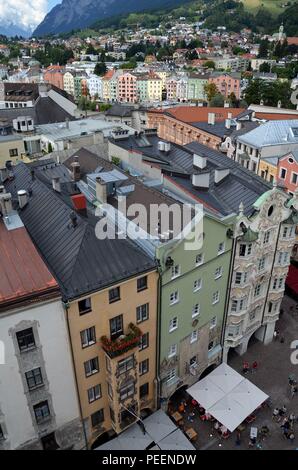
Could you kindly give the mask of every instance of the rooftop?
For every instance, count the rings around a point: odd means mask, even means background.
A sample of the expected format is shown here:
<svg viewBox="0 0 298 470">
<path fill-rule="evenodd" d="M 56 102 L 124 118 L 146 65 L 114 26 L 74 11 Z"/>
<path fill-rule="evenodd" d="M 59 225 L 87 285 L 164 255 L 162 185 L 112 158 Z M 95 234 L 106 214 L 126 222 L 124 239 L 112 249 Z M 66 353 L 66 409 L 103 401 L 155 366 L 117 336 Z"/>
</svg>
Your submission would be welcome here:
<svg viewBox="0 0 298 470">
<path fill-rule="evenodd" d="M 174 108 L 169 108 L 163 111 L 161 109 L 156 111 L 162 112 L 166 115 L 187 123 L 206 122 L 208 121 L 208 113 L 215 113 L 215 117 L 216 121 L 223 121 L 228 118 L 228 113 L 231 113 L 233 118 L 237 117 L 240 114 L 245 110 L 242 108 L 234 108 L 212 107 L 205 107 L 183 106 L 179 106 Z M 155 112 L 155 110 L 150 110 L 150 112 Z"/>
<path fill-rule="evenodd" d="M 290 143 L 298 143 L 298 120 L 278 120 L 274 121 L 269 121 L 260 126 L 253 130 L 239 137 L 238 141 L 242 143 L 247 144 L 255 148 L 261 148 L 266 146 L 279 145 L 287 145 Z"/>
<path fill-rule="evenodd" d="M 129 278 L 151 270 L 155 268 L 155 262 L 139 248 L 129 240 L 118 238 L 101 240 L 96 237 L 95 228 L 99 218 L 90 213 L 83 215 L 76 213 L 78 223 L 74 227 L 70 218 L 71 207 L 52 188 L 48 182 L 49 178 L 43 177 L 43 171 L 41 167 L 35 167 L 34 178 L 32 176 L 30 167 L 21 162 L 13 168 L 14 174 L 14 179 L 5 183 L 6 190 L 12 193 L 13 201 L 17 200 L 17 191 L 21 189 L 30 190 L 31 195 L 28 204 L 20 211 L 20 216 L 33 241 L 37 247 L 48 267 L 59 283 L 65 301 L 73 299 L 89 293 L 94 292 L 123 281 Z"/>
<path fill-rule="evenodd" d="M 0 282 L 0 310 L 2 310 L 29 303 L 34 303 L 47 297 L 59 295 L 59 288 L 57 283 L 42 260 L 24 227 L 17 228 L 13 230 L 7 230 L 4 222 L 0 220 L 0 243 L 1 259 Z"/>
</svg>

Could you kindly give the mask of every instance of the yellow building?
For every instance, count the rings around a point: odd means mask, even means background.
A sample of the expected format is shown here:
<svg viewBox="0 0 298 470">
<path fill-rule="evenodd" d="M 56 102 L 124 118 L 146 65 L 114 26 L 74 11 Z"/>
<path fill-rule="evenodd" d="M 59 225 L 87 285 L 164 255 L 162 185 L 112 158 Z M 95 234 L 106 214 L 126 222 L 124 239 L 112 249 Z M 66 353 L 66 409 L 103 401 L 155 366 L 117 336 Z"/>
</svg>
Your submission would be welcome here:
<svg viewBox="0 0 298 470">
<path fill-rule="evenodd" d="M 104 290 L 82 298 L 69 304 L 67 313 L 80 399 L 83 419 L 87 435 L 89 446 L 96 445 L 97 438 L 106 432 L 114 431 L 119 433 L 136 421 L 134 415 L 141 416 L 142 411 L 152 410 L 156 409 L 156 391 L 155 387 L 156 369 L 156 335 L 157 313 L 157 274 L 155 270 L 141 276 L 137 276 Z M 91 329 L 94 329 L 96 341 L 88 345 L 88 337 L 92 338 Z M 82 348 L 82 336 L 87 345 Z"/>
<path fill-rule="evenodd" d="M 4 136 L 0 136 L 0 166 L 1 168 L 5 166 L 5 162 L 9 160 L 14 164 L 22 160 L 25 155 L 25 151 L 23 138 L 21 136 L 14 134 Z"/>
<path fill-rule="evenodd" d="M 147 87 L 148 93 L 147 91 L 149 101 L 162 101 L 162 92 L 163 88 L 162 79 L 158 76 L 155 74 L 149 74 Z"/>
<path fill-rule="evenodd" d="M 67 72 L 64 74 L 63 81 L 64 91 L 65 91 L 71 95 L 74 96 L 75 94 L 75 81 L 74 76 L 71 72 Z"/>
<path fill-rule="evenodd" d="M 162 82 L 162 88 L 165 88 L 166 87 L 166 83 L 168 76 L 169 78 L 169 73 L 165 71 L 156 71 L 157 76 L 161 78 Z"/>
<path fill-rule="evenodd" d="M 273 183 L 273 181 L 277 179 L 278 167 L 278 158 L 276 157 L 270 157 L 262 159 L 261 159 L 259 163 L 258 174 L 260 176 L 267 181 Z"/>
</svg>

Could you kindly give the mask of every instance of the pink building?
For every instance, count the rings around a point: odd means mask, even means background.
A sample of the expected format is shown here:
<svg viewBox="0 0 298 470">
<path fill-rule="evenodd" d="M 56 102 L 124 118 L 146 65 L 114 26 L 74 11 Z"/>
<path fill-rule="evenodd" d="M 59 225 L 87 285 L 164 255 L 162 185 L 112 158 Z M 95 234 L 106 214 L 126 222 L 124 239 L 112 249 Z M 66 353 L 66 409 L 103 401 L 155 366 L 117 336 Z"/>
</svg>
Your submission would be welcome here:
<svg viewBox="0 0 298 470">
<path fill-rule="evenodd" d="M 138 101 L 137 86 L 137 77 L 130 73 L 123 73 L 125 74 L 119 76 L 117 80 L 118 90 L 118 101 L 123 102 L 131 103 L 135 103 Z"/>
<path fill-rule="evenodd" d="M 63 78 L 65 71 L 65 67 L 64 67 L 57 65 L 52 65 L 47 68 L 43 74 L 44 81 L 61 89 L 62 90 L 64 89 Z"/>
<path fill-rule="evenodd" d="M 294 194 L 298 187 L 298 151 L 295 150 L 279 158 L 278 165 L 278 172 L 277 177 L 279 183 L 283 183 L 289 193 Z"/>
<path fill-rule="evenodd" d="M 220 93 L 227 98 L 231 93 L 234 93 L 237 99 L 240 99 L 240 78 L 236 77 L 235 77 L 231 74 L 225 73 L 221 73 L 223 74 L 213 74 L 213 75 L 209 77 L 209 83 L 215 83 L 219 92 Z"/>
</svg>

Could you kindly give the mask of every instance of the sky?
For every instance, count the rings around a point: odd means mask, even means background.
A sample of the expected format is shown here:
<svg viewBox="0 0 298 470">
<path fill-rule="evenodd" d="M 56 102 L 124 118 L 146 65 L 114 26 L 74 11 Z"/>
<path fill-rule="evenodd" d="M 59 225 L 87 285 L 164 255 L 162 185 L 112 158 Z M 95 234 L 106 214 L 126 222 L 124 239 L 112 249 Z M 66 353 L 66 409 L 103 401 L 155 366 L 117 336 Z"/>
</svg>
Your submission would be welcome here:
<svg viewBox="0 0 298 470">
<path fill-rule="evenodd" d="M 0 0 L 0 24 L 8 25 L 11 24 L 16 25 L 26 30 L 33 30 L 43 19 L 47 12 L 57 4 L 63 0 Z"/>
</svg>

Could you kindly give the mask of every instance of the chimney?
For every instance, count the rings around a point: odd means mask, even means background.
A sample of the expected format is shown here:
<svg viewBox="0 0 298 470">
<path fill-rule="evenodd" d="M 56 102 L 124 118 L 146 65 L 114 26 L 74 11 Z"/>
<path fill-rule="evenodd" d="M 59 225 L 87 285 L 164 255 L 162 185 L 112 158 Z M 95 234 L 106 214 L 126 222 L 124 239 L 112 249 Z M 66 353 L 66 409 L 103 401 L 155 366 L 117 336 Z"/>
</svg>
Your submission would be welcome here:
<svg viewBox="0 0 298 470">
<path fill-rule="evenodd" d="M 26 190 L 19 190 L 17 193 L 18 196 L 19 208 L 22 209 L 27 205 L 28 201 L 28 194 Z"/>
<path fill-rule="evenodd" d="M 71 223 L 73 228 L 75 228 L 77 225 L 77 216 L 75 212 L 73 211 L 71 211 L 69 216 L 70 218 Z"/>
<path fill-rule="evenodd" d="M 66 118 L 65 120 L 66 124 L 66 128 L 69 129 L 70 128 L 69 123 L 69 118 Z"/>
<path fill-rule="evenodd" d="M 215 123 L 215 113 L 208 113 L 208 124 L 210 125 L 214 125 Z"/>
<path fill-rule="evenodd" d="M 4 167 L 0 169 L 0 183 L 2 183 L 6 181 L 8 177 L 8 169 L 5 167 Z"/>
<path fill-rule="evenodd" d="M 231 120 L 233 118 L 233 114 L 230 112 L 228 112 L 227 117 L 227 118 Z"/>
<path fill-rule="evenodd" d="M 107 202 L 107 186 L 105 181 L 104 181 L 99 177 L 97 177 L 96 180 L 96 197 L 101 203 L 106 204 Z"/>
<path fill-rule="evenodd" d="M 196 154 L 194 154 L 193 157 L 193 166 L 195 166 L 197 168 L 202 169 L 206 168 L 207 162 L 206 157 L 203 157 Z"/>
<path fill-rule="evenodd" d="M 0 195 L 5 193 L 5 187 L 2 185 L 0 185 Z"/>
<path fill-rule="evenodd" d="M 55 191 L 60 193 L 61 192 L 61 188 L 60 177 L 53 177 L 52 180 L 52 186 Z"/>
<path fill-rule="evenodd" d="M 72 176 L 74 181 L 80 181 L 81 177 L 81 173 L 80 168 L 79 158 L 78 156 L 74 156 L 74 161 L 71 165 L 72 169 Z"/>
<path fill-rule="evenodd" d="M 241 130 L 242 126 L 242 123 L 239 121 L 237 121 L 236 125 L 236 129 L 237 131 Z"/>
<path fill-rule="evenodd" d="M 229 108 L 230 106 L 229 102 L 228 101 L 224 101 L 224 108 Z"/>
<path fill-rule="evenodd" d="M 226 129 L 230 129 L 231 125 L 231 120 L 230 119 L 226 119 L 225 121 L 225 125 Z"/>
<path fill-rule="evenodd" d="M 192 177 L 192 185 L 196 188 L 205 189 L 209 189 L 210 181 L 210 172 L 203 172 L 205 173 L 193 174 Z"/>
<path fill-rule="evenodd" d="M 216 169 L 214 175 L 214 180 L 215 184 L 217 184 L 224 180 L 228 175 L 229 175 L 230 171 L 229 169 Z"/>
<path fill-rule="evenodd" d="M 279 108 L 280 109 L 282 104 L 280 99 L 277 104 L 277 108 Z"/>
<path fill-rule="evenodd" d="M 2 213 L 4 216 L 8 216 L 12 211 L 12 198 L 11 193 L 2 193 L 0 196 L 0 205 Z"/>
</svg>

